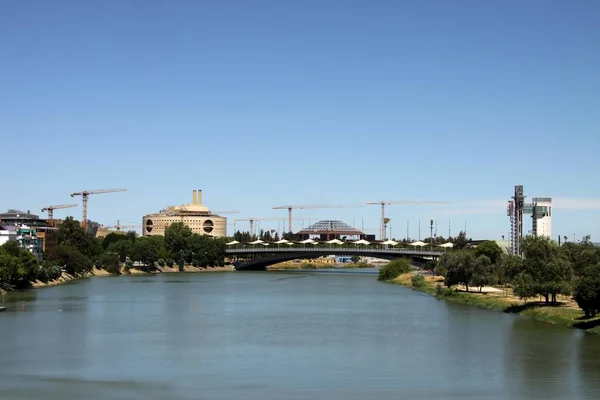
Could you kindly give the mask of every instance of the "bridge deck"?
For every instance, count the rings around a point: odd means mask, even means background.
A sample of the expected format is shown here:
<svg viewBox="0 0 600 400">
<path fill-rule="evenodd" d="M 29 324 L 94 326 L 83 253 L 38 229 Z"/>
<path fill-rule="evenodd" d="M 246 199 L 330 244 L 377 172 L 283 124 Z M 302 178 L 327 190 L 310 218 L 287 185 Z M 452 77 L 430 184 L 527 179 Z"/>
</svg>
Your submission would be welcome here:
<svg viewBox="0 0 600 400">
<path fill-rule="evenodd" d="M 230 255 L 241 254 L 263 254 L 286 253 L 292 253 L 329 254 L 373 254 L 377 253 L 382 254 L 403 256 L 401 255 L 414 256 L 440 256 L 445 252 L 441 251 L 418 249 L 409 249 L 403 248 L 399 249 L 387 248 L 379 248 L 375 247 L 369 248 L 343 247 L 335 247 L 289 247 L 283 248 L 279 247 L 247 248 L 232 248 L 226 249 L 226 254 Z"/>
</svg>

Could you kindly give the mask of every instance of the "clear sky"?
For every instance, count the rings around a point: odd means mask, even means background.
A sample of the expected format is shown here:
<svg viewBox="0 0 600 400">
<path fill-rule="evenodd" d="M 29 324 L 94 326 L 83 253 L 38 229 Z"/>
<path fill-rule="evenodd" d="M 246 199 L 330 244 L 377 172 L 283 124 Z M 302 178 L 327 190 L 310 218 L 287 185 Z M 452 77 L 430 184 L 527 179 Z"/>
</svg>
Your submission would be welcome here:
<svg viewBox="0 0 600 400">
<path fill-rule="evenodd" d="M 192 188 L 203 188 L 205 204 L 216 210 L 240 210 L 228 218 L 287 216 L 287 212 L 270 209 L 281 204 L 352 204 L 375 200 L 435 200 L 452 202 L 443 206 L 388 206 L 394 237 L 405 237 L 408 218 L 413 238 L 417 237 L 417 219 L 422 218 L 422 237 L 427 237 L 425 220 L 438 220 L 438 235 L 447 236 L 449 220 L 454 237 L 467 221 L 468 235 L 477 238 L 499 238 L 510 230 L 505 205 L 516 184 L 523 184 L 528 197 L 554 197 L 553 236 L 590 234 L 600 241 L 600 110 L 600 2 L 594 0 L 460 1 L 240 0 L 236 1 L 8 0 L 0 2 L 0 126 L 1 182 L 0 209 L 17 208 L 38 212 L 43 206 L 74 202 L 69 193 L 86 189 L 125 187 L 127 192 L 90 196 L 89 218 L 110 226 L 120 220 L 140 223 L 143 215 L 170 205 L 190 202 Z M 373 233 L 379 227 L 379 206 L 356 208 L 297 211 L 296 217 L 337 218 Z M 56 212 L 56 216 L 81 215 L 80 207 Z M 261 228 L 276 227 L 277 222 L 262 222 Z"/>
</svg>

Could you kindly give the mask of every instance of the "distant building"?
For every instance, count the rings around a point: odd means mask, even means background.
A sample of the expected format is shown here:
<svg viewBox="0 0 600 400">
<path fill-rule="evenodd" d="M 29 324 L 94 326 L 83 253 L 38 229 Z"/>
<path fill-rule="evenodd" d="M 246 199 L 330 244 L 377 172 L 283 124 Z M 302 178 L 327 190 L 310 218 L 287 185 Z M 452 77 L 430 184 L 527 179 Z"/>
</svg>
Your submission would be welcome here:
<svg viewBox="0 0 600 400">
<path fill-rule="evenodd" d="M 38 236 L 37 229 L 26 225 L 18 225 L 16 226 L 0 226 L 0 246 L 7 242 L 12 241 L 18 242 L 20 247 L 31 252 L 40 263 L 42 261 L 43 247 L 43 239 Z"/>
<path fill-rule="evenodd" d="M 375 239 L 375 235 L 367 235 L 363 232 L 350 226 L 343 222 L 335 220 L 322 220 L 296 233 L 296 236 L 302 240 L 310 238 L 312 236 L 318 236 L 320 240 L 324 241 L 329 240 L 346 238 L 347 239 L 355 238 L 356 239 L 364 239 L 374 241 Z"/>
<path fill-rule="evenodd" d="M 552 198 L 543 198 L 539 197 L 532 199 L 532 234 L 535 236 L 544 236 L 550 238 L 552 237 Z"/>
<path fill-rule="evenodd" d="M 16 226 L 25 225 L 33 227 L 48 227 L 47 219 L 42 219 L 37 215 L 31 213 L 29 209 L 27 212 L 19 210 L 13 209 L 9 209 L 4 213 L 0 213 L 0 225 L 9 226 Z"/>
<path fill-rule="evenodd" d="M 215 237 L 225 237 L 227 234 L 227 218 L 211 213 L 210 209 L 206 206 L 202 205 L 202 190 L 195 191 L 194 189 L 192 203 L 179 206 L 170 206 L 158 213 L 144 215 L 143 220 L 142 231 L 144 236 L 160 235 L 164 235 L 165 229 L 174 222 L 181 222 L 188 226 L 192 232 Z"/>
<path fill-rule="evenodd" d="M 36 256 L 36 259 L 40 262 L 42 261 L 43 245 L 43 240 L 39 237 L 36 228 L 24 225 L 16 227 L 17 237 L 16 239 L 19 243 L 20 247 L 29 251 Z"/>
<path fill-rule="evenodd" d="M 14 230 L 8 229 L 8 227 L 0 226 L 0 246 L 10 241 L 16 241 L 17 239 L 17 232 Z"/>
<path fill-rule="evenodd" d="M 17 233 L 19 227 L 28 227 L 25 229 L 35 229 L 36 243 L 40 244 L 42 250 L 40 253 L 47 250 L 52 247 L 52 231 L 57 229 L 49 226 L 48 221 L 30 212 L 30 210 L 25 211 L 14 209 L 9 209 L 5 212 L 0 214 L 0 224 L 9 230 Z M 54 220 L 54 227 L 61 222 L 60 220 Z"/>
</svg>

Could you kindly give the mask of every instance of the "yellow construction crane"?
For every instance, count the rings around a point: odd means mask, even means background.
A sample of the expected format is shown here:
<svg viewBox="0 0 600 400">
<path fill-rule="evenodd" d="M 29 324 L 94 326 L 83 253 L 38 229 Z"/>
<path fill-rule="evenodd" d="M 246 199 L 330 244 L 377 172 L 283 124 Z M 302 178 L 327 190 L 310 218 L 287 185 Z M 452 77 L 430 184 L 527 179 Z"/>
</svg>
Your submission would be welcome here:
<svg viewBox="0 0 600 400">
<path fill-rule="evenodd" d="M 48 221 L 50 225 L 52 225 L 53 217 L 53 211 L 57 209 L 62 209 L 75 207 L 79 204 L 64 204 L 62 205 L 54 205 L 45 207 L 41 209 L 41 212 L 48 212 Z"/>
<path fill-rule="evenodd" d="M 362 207 L 362 204 L 358 204 L 356 205 L 286 205 L 273 207 L 273 209 L 288 209 L 288 224 L 289 232 L 293 232 L 292 229 L 292 209 L 312 209 L 335 208 L 347 208 Z"/>
<path fill-rule="evenodd" d="M 433 204 L 449 204 L 445 201 L 413 201 L 403 200 L 401 201 L 370 201 L 365 204 L 370 205 L 381 205 L 381 215 L 380 238 L 382 241 L 385 240 L 385 233 L 387 224 L 385 214 L 385 205 L 401 204 L 410 205 Z"/>
<path fill-rule="evenodd" d="M 122 188 L 115 189 L 109 189 L 91 190 L 87 190 L 79 192 L 75 192 L 71 194 L 71 197 L 82 196 L 82 201 L 83 211 L 82 222 L 81 222 L 84 232 L 87 228 L 87 204 L 89 195 L 95 194 L 99 194 L 117 192 L 125 191 L 128 189 Z"/>
</svg>

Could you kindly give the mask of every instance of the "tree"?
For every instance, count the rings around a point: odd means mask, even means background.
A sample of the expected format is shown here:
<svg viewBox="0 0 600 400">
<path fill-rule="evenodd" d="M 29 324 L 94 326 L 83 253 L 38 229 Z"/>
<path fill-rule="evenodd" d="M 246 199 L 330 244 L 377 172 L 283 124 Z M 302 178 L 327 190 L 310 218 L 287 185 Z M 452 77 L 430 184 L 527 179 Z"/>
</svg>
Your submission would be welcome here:
<svg viewBox="0 0 600 400">
<path fill-rule="evenodd" d="M 89 257 L 101 253 L 102 249 L 98 247 L 100 245 L 91 234 L 85 232 L 81 225 L 71 217 L 67 217 L 60 225 L 55 235 L 57 241 L 59 245 L 67 245 L 73 247 L 83 254 Z"/>
<path fill-rule="evenodd" d="M 85 274 L 90 271 L 92 267 L 92 263 L 89 258 L 82 253 L 75 247 L 68 245 L 61 245 L 52 249 L 48 256 L 49 260 L 57 261 L 60 266 L 65 266 L 66 272 L 74 276 Z"/>
<path fill-rule="evenodd" d="M 18 282 L 22 275 L 22 270 L 20 262 L 18 258 L 6 252 L 2 252 L 0 255 L 0 288 L 5 287 L 11 286 Z"/>
<path fill-rule="evenodd" d="M 500 260 L 503 254 L 503 252 L 499 245 L 494 241 L 484 241 L 475 247 L 474 251 L 476 258 L 483 255 L 489 258 L 491 264 L 497 264 Z"/>
<path fill-rule="evenodd" d="M 139 240 L 145 239 L 149 240 L 154 247 L 156 248 L 158 255 L 159 258 L 163 258 L 163 259 L 168 257 L 168 253 L 165 246 L 165 239 L 163 236 L 155 235 L 153 236 L 149 236 L 141 239 Z"/>
<path fill-rule="evenodd" d="M 577 280 L 574 292 L 574 298 L 580 308 L 584 311 L 586 318 L 595 317 L 600 310 L 600 262 L 593 265 L 589 266 L 582 271 L 582 275 Z"/>
<path fill-rule="evenodd" d="M 354 255 L 351 257 L 351 261 L 354 263 L 358 263 L 360 260 L 360 256 L 356 255 Z"/>
<path fill-rule="evenodd" d="M 568 242 L 563 245 L 562 248 L 572 263 L 574 272 L 577 275 L 582 275 L 585 268 L 600 262 L 600 248 L 594 245 L 591 241 L 591 237 L 586 234 L 580 243 Z"/>
<path fill-rule="evenodd" d="M 496 279 L 499 284 L 505 284 L 513 281 L 519 273 L 520 274 L 523 270 L 523 259 L 519 256 L 510 254 L 512 255 L 503 255 L 499 261 L 494 268 L 494 274 Z"/>
<path fill-rule="evenodd" d="M 111 232 L 103 238 L 102 242 L 103 250 L 107 250 L 109 246 L 113 243 L 115 243 L 121 241 L 130 241 L 130 239 L 125 235 L 119 233 Z"/>
<path fill-rule="evenodd" d="M 433 273 L 437 265 L 437 262 L 432 260 L 430 260 L 426 262 L 423 267 L 423 270 L 427 271 L 431 271 Z"/>
<path fill-rule="evenodd" d="M 136 261 L 142 262 L 141 263 L 146 266 L 154 266 L 154 262 L 158 260 L 158 250 L 150 239 L 144 237 L 136 240 L 132 247 L 131 252 L 131 260 Z"/>
<path fill-rule="evenodd" d="M 523 271 L 516 276 L 513 282 L 513 293 L 518 296 L 522 299 L 526 299 L 535 296 L 537 291 L 536 284 L 533 279 L 531 275 Z"/>
<path fill-rule="evenodd" d="M 484 254 L 478 256 L 475 260 L 473 272 L 470 281 L 471 286 L 479 287 L 479 292 L 481 292 L 483 286 L 487 285 L 492 284 L 493 280 L 492 269 L 492 264 L 490 258 Z"/>
<path fill-rule="evenodd" d="M 467 292 L 469 291 L 469 287 L 475 267 L 475 259 L 473 253 L 464 250 L 455 252 L 449 254 L 448 258 L 445 260 L 447 272 L 445 279 L 446 286 L 450 287 L 454 285 L 461 284 L 465 286 Z"/>
<path fill-rule="evenodd" d="M 468 246 L 468 240 L 467 240 L 465 232 L 461 231 L 460 231 L 459 235 L 455 238 L 453 244 L 453 248 L 457 250 L 465 250 Z"/>
<path fill-rule="evenodd" d="M 532 290 L 539 295 L 544 296 L 546 304 L 555 303 L 557 294 L 570 294 L 572 286 L 573 274 L 573 270 L 570 261 L 562 248 L 548 238 L 541 236 L 531 236 L 525 238 L 522 242 L 521 246 L 524 256 L 523 272 L 520 273 L 520 278 L 513 283 L 513 291 L 523 294 L 528 293 Z M 533 285 L 533 289 L 529 287 L 525 288 L 518 287 L 524 284 Z"/>
<path fill-rule="evenodd" d="M 99 261 L 103 268 L 108 272 L 115 275 L 120 275 L 120 264 L 119 255 L 115 253 L 105 253 L 100 256 Z"/>
<path fill-rule="evenodd" d="M 173 256 L 177 257 L 181 251 L 186 251 L 187 249 L 188 238 L 192 235 L 191 229 L 186 225 L 181 222 L 171 223 L 165 230 L 164 239 L 164 244 L 167 251 Z"/>
<path fill-rule="evenodd" d="M 114 253 L 118 254 L 120 262 L 125 262 L 127 259 L 127 257 L 131 257 L 131 251 L 133 243 L 128 240 L 119 240 L 121 241 L 114 242 L 109 245 L 107 249 L 107 253 Z"/>
<path fill-rule="evenodd" d="M 385 281 L 394 279 L 400 275 L 409 272 L 411 268 L 411 265 L 409 260 L 405 258 L 401 258 L 391 261 L 382 267 L 381 266 L 379 273 L 378 280 Z"/>
</svg>

